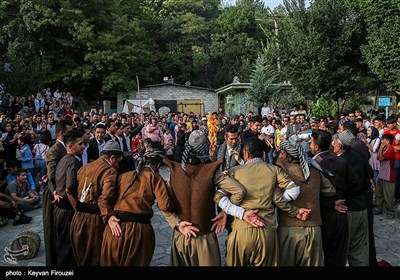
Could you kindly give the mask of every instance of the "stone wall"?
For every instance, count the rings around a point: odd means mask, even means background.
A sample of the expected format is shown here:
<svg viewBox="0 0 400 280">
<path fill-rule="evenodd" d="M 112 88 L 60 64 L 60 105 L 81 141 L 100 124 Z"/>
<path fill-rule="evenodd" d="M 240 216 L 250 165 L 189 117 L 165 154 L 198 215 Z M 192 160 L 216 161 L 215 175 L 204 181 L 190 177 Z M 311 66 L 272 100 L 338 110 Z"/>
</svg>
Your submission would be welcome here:
<svg viewBox="0 0 400 280">
<path fill-rule="evenodd" d="M 155 100 L 187 100 L 200 99 L 204 104 L 204 108 L 205 114 L 210 111 L 213 112 L 218 110 L 218 94 L 212 89 L 203 88 L 191 86 L 178 85 L 174 84 L 163 84 L 151 86 L 140 88 L 141 96 L 141 100 L 147 100 L 151 98 Z M 117 111 L 122 113 L 123 107 L 123 103 L 126 98 L 123 93 L 119 93 L 117 99 Z M 136 99 L 136 91 L 132 91 L 130 94 L 128 99 Z"/>
</svg>

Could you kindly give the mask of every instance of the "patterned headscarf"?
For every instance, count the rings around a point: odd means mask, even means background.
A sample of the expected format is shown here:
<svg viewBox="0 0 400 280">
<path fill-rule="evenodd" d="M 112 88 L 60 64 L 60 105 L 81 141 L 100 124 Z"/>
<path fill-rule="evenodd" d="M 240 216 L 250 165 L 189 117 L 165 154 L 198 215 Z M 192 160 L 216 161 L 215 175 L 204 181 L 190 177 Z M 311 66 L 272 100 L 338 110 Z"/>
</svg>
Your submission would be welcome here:
<svg viewBox="0 0 400 280">
<path fill-rule="evenodd" d="M 201 162 L 205 162 L 209 160 L 210 160 L 209 151 L 210 144 L 208 138 L 207 140 L 207 136 L 200 130 L 196 130 L 192 132 L 191 133 L 188 140 L 185 144 L 185 146 L 182 157 L 182 161 L 181 163 L 182 169 L 186 171 L 187 162 L 189 158 L 189 155 L 192 155 L 198 158 Z"/>
<path fill-rule="evenodd" d="M 143 156 L 139 162 L 138 163 L 135 174 L 131 181 L 131 185 L 132 184 L 135 182 L 143 168 L 145 163 L 148 158 L 162 158 L 164 157 L 164 153 L 162 151 L 155 149 L 151 148 L 147 148 Z"/>
<path fill-rule="evenodd" d="M 280 148 L 280 149 L 285 151 L 294 158 L 299 160 L 301 165 L 305 180 L 309 179 L 310 173 L 309 166 L 308 164 L 309 160 L 307 155 L 304 150 L 304 148 L 300 145 L 302 144 L 296 140 L 298 139 L 294 137 L 290 137 L 289 140 L 285 140 L 281 141 Z"/>
</svg>

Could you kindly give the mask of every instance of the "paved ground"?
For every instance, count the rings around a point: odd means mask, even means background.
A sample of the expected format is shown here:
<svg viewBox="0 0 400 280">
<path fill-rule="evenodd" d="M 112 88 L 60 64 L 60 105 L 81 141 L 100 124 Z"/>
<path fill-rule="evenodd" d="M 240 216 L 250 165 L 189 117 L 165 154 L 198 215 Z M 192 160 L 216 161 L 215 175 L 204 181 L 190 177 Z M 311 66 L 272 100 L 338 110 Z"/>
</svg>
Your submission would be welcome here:
<svg viewBox="0 0 400 280">
<path fill-rule="evenodd" d="M 23 266 L 45 266 L 44 246 L 43 239 L 42 210 L 37 209 L 26 214 L 33 217 L 31 223 L 17 226 L 12 226 L 12 221 L 7 225 L 0 228 L 0 255 L 4 255 L 0 259 L 0 266 L 4 267 Z M 375 216 L 375 222 L 374 226 L 377 255 L 378 260 L 384 259 L 393 266 L 400 266 L 400 220 L 398 214 L 397 219 L 387 220 L 383 214 Z M 42 241 L 39 253 L 35 258 L 27 260 L 19 260 L 16 265 L 11 264 L 5 261 L 4 257 L 5 253 L 5 247 L 10 248 L 10 244 L 21 231 L 27 229 L 38 232 L 40 234 Z M 166 222 L 156 206 L 154 206 L 155 213 L 152 219 L 152 224 L 154 228 L 156 237 L 156 246 L 152 261 L 150 266 L 169 266 L 170 260 L 170 250 L 172 234 L 172 230 Z M 218 235 L 223 265 L 225 262 L 225 249 L 226 231 Z M 169 177 L 168 170 L 163 169 L 161 173 L 165 179 Z"/>
</svg>

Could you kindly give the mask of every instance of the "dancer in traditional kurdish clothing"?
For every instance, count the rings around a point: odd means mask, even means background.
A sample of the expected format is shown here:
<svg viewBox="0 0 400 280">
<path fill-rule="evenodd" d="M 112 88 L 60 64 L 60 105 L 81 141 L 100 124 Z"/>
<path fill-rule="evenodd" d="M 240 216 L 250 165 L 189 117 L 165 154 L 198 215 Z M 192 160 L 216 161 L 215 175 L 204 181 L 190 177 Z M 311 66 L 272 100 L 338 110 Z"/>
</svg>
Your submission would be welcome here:
<svg viewBox="0 0 400 280">
<path fill-rule="evenodd" d="M 320 196 L 330 197 L 334 196 L 336 192 L 334 187 L 325 176 L 322 169 L 316 161 L 308 157 L 300 142 L 298 142 L 296 136 L 292 136 L 289 140 L 283 140 L 280 145 L 279 154 L 276 164 L 282 168 L 288 175 L 300 188 L 300 194 L 298 198 L 290 203 L 298 207 L 303 207 L 313 209 L 313 214 L 305 221 L 299 220 L 288 215 L 280 210 L 278 210 L 278 236 L 280 252 L 279 266 L 324 266 L 322 243 L 320 205 Z"/>
<path fill-rule="evenodd" d="M 124 173 L 119 176 L 118 181 L 118 185 L 119 195 L 114 207 L 116 214 L 113 219 L 109 219 L 109 222 L 104 231 L 101 255 L 101 266 L 149 266 L 155 249 L 155 235 L 150 220 L 153 215 L 153 211 L 152 206 L 156 200 L 159 208 L 163 211 L 173 211 L 175 206 L 174 201 L 169 197 L 167 185 L 158 172 L 162 161 L 161 153 L 149 147 L 145 153 L 141 163 L 137 170 Z"/>
<path fill-rule="evenodd" d="M 242 184 L 246 190 L 247 194 L 240 204 L 234 203 L 239 206 L 230 205 L 229 201 L 234 202 L 226 196 L 222 196 L 217 192 L 214 199 L 223 210 L 235 217 L 232 226 L 232 232 L 228 235 L 226 263 L 227 266 L 274 266 L 278 265 L 279 257 L 279 251 L 276 227 L 275 205 L 292 217 L 296 217 L 302 220 L 306 220 L 312 210 L 304 208 L 299 208 L 287 202 L 297 198 L 301 189 L 288 176 L 283 170 L 276 166 L 264 163 L 262 159 L 263 151 L 261 148 L 261 141 L 254 136 L 245 140 L 243 144 L 243 152 L 245 164 L 231 168 L 227 174 Z M 247 221 L 244 217 L 247 211 L 244 209 L 252 209 L 257 211 L 257 215 L 262 219 L 262 226 L 255 226 Z"/>
<path fill-rule="evenodd" d="M 204 133 L 199 130 L 194 130 L 190 135 L 185 147 L 181 164 L 165 159 L 164 161 L 169 167 L 171 171 L 171 185 L 173 189 L 177 205 L 174 213 L 164 212 L 163 213 L 171 227 L 174 228 L 171 255 L 171 265 L 176 266 L 221 266 L 219 246 L 216 232 L 223 230 L 226 222 L 226 214 L 222 212 L 216 217 L 216 208 L 213 198 L 215 191 L 215 186 L 218 185 L 231 194 L 231 200 L 238 204 L 243 199 L 246 193 L 242 186 L 234 180 L 226 176 L 219 170 L 222 160 L 211 163 L 209 151 L 209 142 Z M 220 217 L 224 217 L 224 221 L 220 223 Z M 216 227 L 216 231 L 212 230 Z"/>
<path fill-rule="evenodd" d="M 119 143 L 110 139 L 104 146 L 100 157 L 96 160 L 79 169 L 78 174 L 78 189 L 67 188 L 67 194 L 69 199 L 76 212 L 72 219 L 70 231 L 71 244 L 74 254 L 78 266 L 99 266 L 101 249 L 104 229 L 109 219 L 116 222 L 115 213 L 113 207 L 117 197 L 117 192 L 116 188 L 118 171 L 117 173 L 118 164 L 122 159 L 122 153 Z"/>
</svg>

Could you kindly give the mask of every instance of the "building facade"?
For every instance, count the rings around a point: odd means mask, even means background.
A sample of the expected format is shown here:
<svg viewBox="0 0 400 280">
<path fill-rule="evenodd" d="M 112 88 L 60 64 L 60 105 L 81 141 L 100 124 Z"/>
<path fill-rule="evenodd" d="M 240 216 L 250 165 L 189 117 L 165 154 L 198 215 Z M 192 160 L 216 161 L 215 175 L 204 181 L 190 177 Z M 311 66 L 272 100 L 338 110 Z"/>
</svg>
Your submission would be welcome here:
<svg viewBox="0 0 400 280">
<path fill-rule="evenodd" d="M 196 114 L 204 115 L 211 111 L 212 112 L 217 111 L 218 107 L 218 95 L 214 89 L 199 87 L 188 85 L 183 85 L 172 83 L 159 84 L 151 85 L 139 88 L 139 94 L 136 89 L 128 94 L 123 93 L 119 93 L 117 97 L 117 111 L 122 112 L 126 100 L 140 100 L 144 102 L 150 99 L 154 100 L 156 112 L 161 108 L 163 112 L 168 111 L 167 108 L 172 112 L 183 112 L 188 113 L 192 112 Z"/>
</svg>

